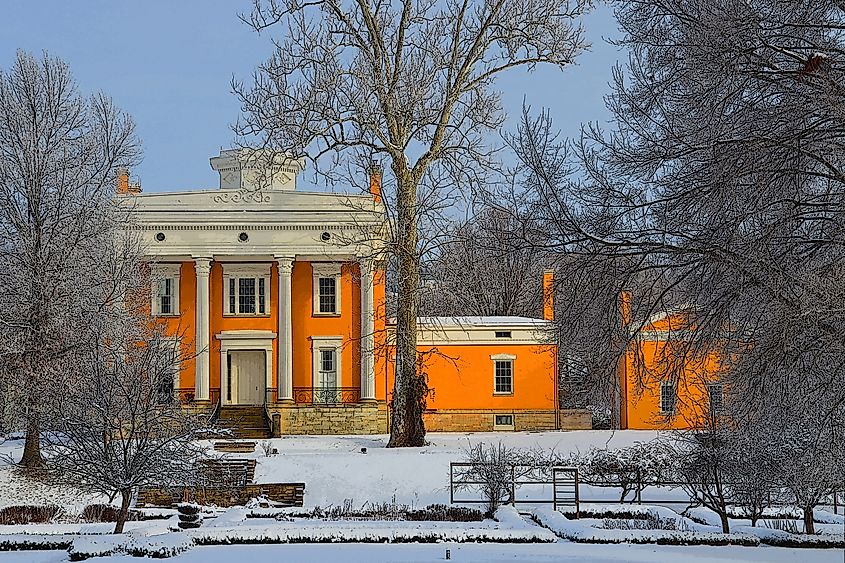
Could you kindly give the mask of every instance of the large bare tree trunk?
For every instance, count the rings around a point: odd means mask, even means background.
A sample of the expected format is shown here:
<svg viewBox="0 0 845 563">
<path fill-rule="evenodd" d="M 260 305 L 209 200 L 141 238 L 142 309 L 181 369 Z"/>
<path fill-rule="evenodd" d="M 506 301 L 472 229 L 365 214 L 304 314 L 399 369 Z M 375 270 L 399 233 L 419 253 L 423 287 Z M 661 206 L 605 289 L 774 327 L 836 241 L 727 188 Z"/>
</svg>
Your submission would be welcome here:
<svg viewBox="0 0 845 563">
<path fill-rule="evenodd" d="M 125 489 L 120 491 L 121 497 L 121 506 L 117 518 L 114 531 L 115 534 L 119 534 L 123 533 L 125 524 L 128 518 L 129 507 L 131 499 L 131 489 Z"/>
<path fill-rule="evenodd" d="M 719 514 L 722 528 L 722 532 L 726 534 L 730 533 L 730 528 L 728 515 L 724 512 Z"/>
<path fill-rule="evenodd" d="M 20 464 L 22 466 L 29 469 L 36 469 L 44 466 L 44 461 L 41 454 L 40 439 L 40 428 L 38 420 L 34 414 L 30 414 L 28 418 L 26 432 L 24 449 Z"/>
<path fill-rule="evenodd" d="M 807 534 L 815 534 L 814 521 L 813 507 L 805 507 L 803 511 L 804 515 L 804 532 Z"/>
<path fill-rule="evenodd" d="M 399 288 L 397 308 L 395 384 L 392 405 L 391 432 L 388 447 L 420 447 L 425 445 L 425 432 L 422 416 L 422 411 L 426 388 L 422 373 L 417 364 L 417 324 L 420 266 L 417 248 L 418 240 L 416 206 L 416 183 L 400 172 L 396 174 L 398 187 L 397 207 L 398 221 L 397 251 Z"/>
</svg>

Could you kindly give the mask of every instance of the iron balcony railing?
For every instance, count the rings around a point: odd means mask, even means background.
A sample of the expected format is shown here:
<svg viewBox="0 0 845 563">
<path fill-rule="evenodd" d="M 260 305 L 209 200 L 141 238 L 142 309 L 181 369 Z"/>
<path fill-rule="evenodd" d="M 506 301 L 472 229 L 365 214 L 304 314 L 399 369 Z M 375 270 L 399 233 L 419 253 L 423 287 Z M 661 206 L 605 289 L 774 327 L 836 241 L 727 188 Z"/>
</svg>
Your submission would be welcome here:
<svg viewBox="0 0 845 563">
<path fill-rule="evenodd" d="M 360 388 L 354 387 L 294 387 L 294 401 L 297 403 L 306 403 L 330 405 L 348 403 L 357 403 L 360 399 Z"/>
</svg>

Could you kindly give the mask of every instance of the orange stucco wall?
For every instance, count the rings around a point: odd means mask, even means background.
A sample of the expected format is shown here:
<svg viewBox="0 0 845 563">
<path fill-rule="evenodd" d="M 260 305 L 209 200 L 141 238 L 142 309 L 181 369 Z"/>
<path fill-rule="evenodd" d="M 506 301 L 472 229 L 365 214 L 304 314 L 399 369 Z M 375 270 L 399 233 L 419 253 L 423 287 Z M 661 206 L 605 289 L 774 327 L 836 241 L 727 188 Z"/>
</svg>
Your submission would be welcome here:
<svg viewBox="0 0 845 563">
<path fill-rule="evenodd" d="M 375 396 L 378 401 L 386 401 L 388 387 L 392 388 L 392 380 L 389 376 L 388 369 L 388 351 L 386 329 L 387 312 L 386 307 L 386 272 L 382 269 L 376 269 L 373 276 L 374 294 L 374 363 L 375 385 Z"/>
<path fill-rule="evenodd" d="M 646 326 L 643 330 L 643 336 L 630 344 L 620 367 L 620 376 L 622 387 L 622 427 L 632 429 L 686 429 L 700 427 L 706 424 L 710 412 L 707 385 L 717 380 L 722 368 L 722 357 L 716 350 L 703 354 L 689 348 L 682 332 L 695 329 L 683 315 L 675 315 Z M 668 416 L 660 411 L 660 388 L 662 381 L 676 381 L 676 403 L 674 415 Z"/>
<path fill-rule="evenodd" d="M 418 347 L 423 355 L 436 349 L 436 353 L 428 354 L 424 368 L 431 393 L 427 401 L 427 410 L 473 409 L 494 410 L 556 410 L 556 351 L 554 346 L 544 345 L 471 344 L 467 345 L 439 345 L 435 347 Z M 515 355 L 513 393 L 508 395 L 494 394 L 494 360 L 490 357 L 497 354 Z M 393 373 L 395 355 L 391 349 L 389 371 Z M 393 385 L 391 376 L 389 387 L 391 393 Z"/>
<path fill-rule="evenodd" d="M 223 331 L 248 330 L 264 330 L 278 333 L 278 272 L 276 264 L 272 264 L 271 268 L 268 311 L 268 315 L 232 316 L 224 316 L 223 265 L 218 262 L 213 262 L 211 269 L 209 281 L 210 317 L 210 388 L 220 390 L 221 386 L 221 360 L 220 355 L 221 343 L 215 336 Z M 273 340 L 272 381 L 275 387 L 277 370 L 278 338 Z"/>
<path fill-rule="evenodd" d="M 345 387 L 360 387 L 360 356 L 358 343 L 360 336 L 360 273 L 357 263 L 343 263 L 341 272 L 341 315 L 326 317 L 313 315 L 312 268 L 310 262 L 295 262 L 292 274 L 293 387 L 312 387 L 312 356 L 310 335 L 341 336 L 345 343 L 341 353 L 341 385 Z M 222 331 L 243 330 L 266 330 L 278 333 L 278 267 L 272 263 L 268 299 L 268 314 L 263 316 L 223 316 L 223 267 L 221 262 L 213 262 L 209 282 L 210 315 L 209 356 L 211 390 L 220 390 L 220 342 L 215 336 Z M 157 317 L 158 321 L 164 324 L 166 334 L 181 337 L 182 351 L 187 360 L 183 363 L 179 387 L 189 394 L 195 385 L 195 369 L 196 275 L 193 262 L 181 262 L 180 273 L 179 317 Z M 384 294 L 384 271 L 376 273 L 375 303 L 380 304 L 383 312 Z M 273 343 L 272 384 L 277 387 L 278 337 Z M 384 327 L 384 319 L 376 316 L 376 328 Z M 380 396 L 384 399 L 384 384 Z"/>
<path fill-rule="evenodd" d="M 428 400 L 429 410 L 481 409 L 492 410 L 556 410 L 556 349 L 546 345 L 494 343 L 436 346 L 437 354 L 429 354 L 425 368 L 432 393 Z M 342 338 L 340 386 L 360 389 L 361 292 L 359 265 L 352 262 L 342 264 L 340 291 L 341 314 L 336 316 L 314 316 L 313 311 L 312 264 L 297 260 L 292 269 L 292 312 L 293 387 L 310 389 L 312 385 L 312 336 L 338 336 Z M 221 386 L 220 342 L 215 336 L 223 331 L 258 330 L 278 332 L 278 267 L 272 263 L 268 296 L 268 314 L 263 316 L 228 317 L 223 315 L 223 264 L 215 261 L 211 266 L 209 292 L 210 306 L 209 363 L 212 398 L 216 398 Z M 195 385 L 194 345 L 196 316 L 196 276 L 193 261 L 181 263 L 180 274 L 179 317 L 159 317 L 169 334 L 180 336 L 187 361 L 183 365 L 179 387 L 190 395 Z M 387 342 L 385 316 L 385 271 L 374 271 L 375 341 L 375 394 L 378 401 L 388 400 L 393 388 L 393 352 Z M 509 395 L 495 395 L 494 390 L 494 362 L 490 356 L 496 354 L 514 354 L 514 392 Z M 271 385 L 277 386 L 278 338 L 273 343 Z M 421 347 L 420 352 L 430 352 L 433 347 Z"/>
<path fill-rule="evenodd" d="M 158 317 L 159 322 L 164 323 L 166 335 L 180 338 L 181 350 L 184 360 L 180 375 L 179 388 L 185 390 L 192 390 L 195 385 L 195 366 L 194 355 L 196 287 L 196 277 L 193 262 L 182 262 L 180 266 L 179 317 Z"/>
<path fill-rule="evenodd" d="M 344 263 L 341 272 L 340 316 L 313 316 L 312 265 L 307 262 L 295 262 L 292 275 L 293 371 L 293 387 L 312 387 L 312 349 L 310 336 L 343 336 L 344 345 L 341 354 L 341 370 L 339 386 L 360 388 L 360 354 L 359 350 L 360 326 L 360 273 L 358 265 L 354 263 Z"/>
</svg>

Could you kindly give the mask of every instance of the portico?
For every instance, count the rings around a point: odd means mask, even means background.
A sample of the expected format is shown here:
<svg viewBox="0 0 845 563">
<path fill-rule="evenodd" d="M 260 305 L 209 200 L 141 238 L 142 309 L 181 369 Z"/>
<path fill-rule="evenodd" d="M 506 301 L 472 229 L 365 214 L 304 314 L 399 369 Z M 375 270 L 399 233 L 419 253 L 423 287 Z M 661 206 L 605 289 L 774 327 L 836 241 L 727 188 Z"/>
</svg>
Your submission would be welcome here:
<svg viewBox="0 0 845 563">
<path fill-rule="evenodd" d="M 279 155 L 264 155 L 259 163 L 241 151 L 223 151 L 211 164 L 221 175 L 220 189 L 133 195 L 135 217 L 152 264 L 164 266 L 152 284 L 151 309 L 154 317 L 165 323 L 189 358 L 178 377 L 179 397 L 200 407 L 263 405 L 269 412 L 318 404 L 322 408 L 385 401 L 385 389 L 376 390 L 375 300 L 383 300 L 383 276 L 377 276 L 379 248 L 372 243 L 383 228 L 383 208 L 371 194 L 355 195 L 296 191 L 295 177 L 302 164 Z M 157 304 L 175 294 L 176 310 L 163 311 Z"/>
</svg>

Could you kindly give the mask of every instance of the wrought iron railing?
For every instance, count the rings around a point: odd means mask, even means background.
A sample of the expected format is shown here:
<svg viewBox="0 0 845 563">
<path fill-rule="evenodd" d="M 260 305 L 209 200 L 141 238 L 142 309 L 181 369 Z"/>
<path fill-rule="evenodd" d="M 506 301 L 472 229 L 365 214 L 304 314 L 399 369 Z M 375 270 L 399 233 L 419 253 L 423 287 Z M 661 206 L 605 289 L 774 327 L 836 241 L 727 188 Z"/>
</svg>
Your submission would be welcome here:
<svg viewBox="0 0 845 563">
<path fill-rule="evenodd" d="M 348 403 L 357 403 L 360 399 L 360 388 L 354 387 L 294 387 L 294 401 L 297 403 L 305 403 L 330 405 Z"/>
<path fill-rule="evenodd" d="M 198 401 L 195 397 L 195 387 L 184 387 L 182 388 L 177 388 L 173 389 L 173 395 L 180 403 L 185 404 L 200 402 L 203 403 L 209 403 L 212 405 L 217 405 L 220 401 L 220 389 L 209 389 L 209 399 L 206 401 Z"/>
</svg>

